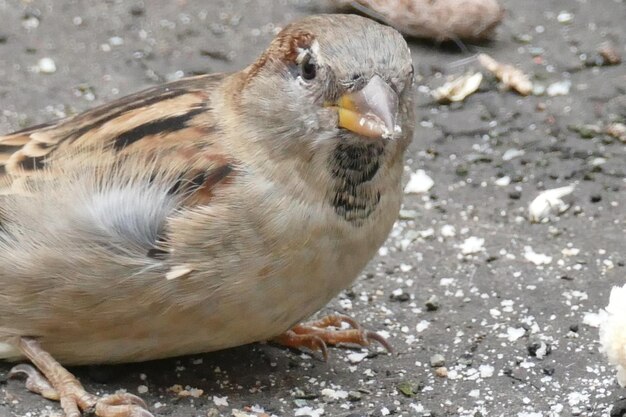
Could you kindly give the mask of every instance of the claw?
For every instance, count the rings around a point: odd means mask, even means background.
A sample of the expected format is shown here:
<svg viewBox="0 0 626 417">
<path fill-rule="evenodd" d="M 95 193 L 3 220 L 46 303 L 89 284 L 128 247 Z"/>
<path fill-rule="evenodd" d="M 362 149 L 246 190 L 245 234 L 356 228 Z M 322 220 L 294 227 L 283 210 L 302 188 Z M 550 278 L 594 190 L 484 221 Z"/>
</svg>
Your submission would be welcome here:
<svg viewBox="0 0 626 417">
<path fill-rule="evenodd" d="M 328 350 L 326 342 L 320 337 L 318 336 L 313 336 L 314 343 L 318 344 L 317 345 L 317 349 L 311 349 L 316 351 L 320 351 L 323 357 L 324 362 L 328 362 Z"/>
<path fill-rule="evenodd" d="M 387 340 L 382 336 L 375 332 L 365 330 L 354 320 L 346 316 L 338 315 L 330 315 L 311 322 L 296 325 L 291 329 L 274 339 L 274 341 L 285 346 L 293 348 L 307 348 L 314 351 L 320 351 L 326 361 L 328 357 L 327 345 L 351 344 L 355 344 L 363 347 L 368 346 L 374 341 L 380 343 L 388 352 L 392 353 L 393 349 Z M 346 323 L 352 328 L 346 329 L 342 329 L 342 323 Z M 332 326 L 336 329 L 327 329 Z"/>
<path fill-rule="evenodd" d="M 30 390 L 50 399 L 59 400 L 66 417 L 81 417 L 81 410 L 93 413 L 98 417 L 154 417 L 147 409 L 145 402 L 140 398 L 132 394 L 126 393 L 114 394 L 100 398 L 87 392 L 76 378 L 64 368 L 49 354 L 43 350 L 36 339 L 23 337 L 20 341 L 19 346 L 23 353 L 40 369 L 42 374 L 30 365 L 18 365 L 9 372 L 10 377 L 26 375 L 26 387 Z"/>
<path fill-rule="evenodd" d="M 328 361 L 328 351 L 326 342 L 320 335 L 312 334 L 300 334 L 295 330 L 289 330 L 281 335 L 273 339 L 274 342 L 294 349 L 306 348 L 314 352 L 321 352 L 324 361 Z"/>
<path fill-rule="evenodd" d="M 376 332 L 366 331 L 366 335 L 365 336 L 368 341 L 375 341 L 382 345 L 388 353 L 392 353 L 394 352 L 393 348 L 386 338 L 385 338 Z"/>
<path fill-rule="evenodd" d="M 20 364 L 13 367 L 8 374 L 8 378 L 18 378 L 22 376 L 26 376 L 25 385 L 28 390 L 32 392 L 54 401 L 59 401 L 60 397 L 58 393 L 44 376 L 32 366 L 27 364 Z"/>
<path fill-rule="evenodd" d="M 106 396 L 100 399 L 95 406 L 95 414 L 99 417 L 154 417 L 153 414 L 146 410 L 147 406 L 142 399 L 132 394 L 126 393 L 120 393 Z"/>
<path fill-rule="evenodd" d="M 129 393 L 118 393 L 110 395 L 103 397 L 100 401 L 101 403 L 113 405 L 136 405 L 142 407 L 147 408 L 147 405 L 143 399 L 133 394 Z"/>
</svg>

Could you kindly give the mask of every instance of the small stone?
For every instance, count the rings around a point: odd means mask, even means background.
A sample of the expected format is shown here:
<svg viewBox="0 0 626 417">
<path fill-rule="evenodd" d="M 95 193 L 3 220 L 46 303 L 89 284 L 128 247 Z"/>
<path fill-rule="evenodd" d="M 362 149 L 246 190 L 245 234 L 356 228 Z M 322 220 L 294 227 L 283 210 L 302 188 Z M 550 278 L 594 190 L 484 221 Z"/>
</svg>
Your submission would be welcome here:
<svg viewBox="0 0 626 417">
<path fill-rule="evenodd" d="M 529 343 L 527 347 L 528 353 L 532 356 L 539 358 L 537 359 L 542 359 L 546 356 L 551 353 L 551 346 L 543 341 L 534 341 Z"/>
<path fill-rule="evenodd" d="M 390 300 L 392 301 L 401 302 L 405 302 L 410 300 L 410 294 L 400 290 L 400 291 L 396 293 L 395 290 L 390 296 Z"/>
<path fill-rule="evenodd" d="M 579 325 L 577 324 L 573 324 L 569 326 L 569 330 L 576 333 L 579 331 Z"/>
<path fill-rule="evenodd" d="M 600 126 L 591 124 L 581 124 L 579 125 L 568 125 L 568 129 L 579 134 L 580 137 L 584 139 L 590 139 L 602 133 L 602 130 Z"/>
<path fill-rule="evenodd" d="M 145 385 L 139 385 L 137 388 L 137 392 L 140 394 L 144 394 L 148 392 L 148 387 Z"/>
<path fill-rule="evenodd" d="M 361 393 L 357 391 L 349 391 L 348 394 L 348 400 L 352 402 L 357 402 L 361 400 L 362 398 L 362 393 Z"/>
<path fill-rule="evenodd" d="M 136 17 L 143 16 L 145 12 L 145 9 L 140 5 L 133 5 L 129 10 L 131 15 Z"/>
<path fill-rule="evenodd" d="M 398 383 L 396 387 L 400 393 L 401 393 L 407 397 L 411 398 L 416 396 L 415 395 L 417 394 L 418 390 L 413 384 L 407 381 L 403 381 L 399 383 Z"/>
<path fill-rule="evenodd" d="M 532 42 L 533 38 L 532 35 L 528 34 L 514 34 L 513 36 L 513 40 L 519 43 L 523 44 L 527 44 L 531 42 Z"/>
<path fill-rule="evenodd" d="M 612 137 L 619 139 L 621 141 L 626 143 L 626 124 L 620 123 L 612 123 L 605 128 L 605 133 Z"/>
<path fill-rule="evenodd" d="M 428 311 L 435 311 L 439 309 L 440 305 L 438 297 L 435 295 L 431 295 L 427 301 L 426 301 L 425 305 Z"/>
<path fill-rule="evenodd" d="M 472 365 L 473 363 L 473 359 L 472 354 L 468 353 L 467 353 L 460 356 L 457 361 L 458 364 L 461 365 L 468 367 Z"/>
<path fill-rule="evenodd" d="M 463 164 L 459 164 L 455 169 L 455 172 L 457 176 L 459 176 L 464 177 L 468 175 L 469 170 L 467 166 Z"/>
<path fill-rule="evenodd" d="M 219 410 L 215 408 L 212 408 L 207 411 L 206 417 L 218 417 L 220 416 L 220 412 Z M 235 410 L 234 409 L 233 412 L 233 416 L 235 412 Z"/>
<path fill-rule="evenodd" d="M 590 196 L 590 201 L 593 203 L 597 203 L 601 201 L 602 200 L 602 196 L 599 194 L 594 194 Z"/>
<path fill-rule="evenodd" d="M 521 197 L 521 192 L 517 190 L 513 190 L 508 193 L 508 197 L 513 200 L 519 200 Z"/>
<path fill-rule="evenodd" d="M 602 57 L 604 65 L 618 65 L 623 61 L 619 52 L 614 46 L 608 43 L 602 45 L 598 50 L 599 55 Z"/>
<path fill-rule="evenodd" d="M 448 371 L 446 367 L 439 367 L 435 369 L 435 375 L 443 378 L 448 376 Z"/>
<path fill-rule="evenodd" d="M 435 354 L 430 357 L 430 363 L 432 367 L 436 368 L 440 368 L 444 366 L 445 362 L 445 358 L 443 355 L 439 354 Z"/>
<path fill-rule="evenodd" d="M 412 220 L 416 218 L 418 214 L 417 210 L 401 209 L 399 213 L 399 219 L 402 220 Z"/>
</svg>

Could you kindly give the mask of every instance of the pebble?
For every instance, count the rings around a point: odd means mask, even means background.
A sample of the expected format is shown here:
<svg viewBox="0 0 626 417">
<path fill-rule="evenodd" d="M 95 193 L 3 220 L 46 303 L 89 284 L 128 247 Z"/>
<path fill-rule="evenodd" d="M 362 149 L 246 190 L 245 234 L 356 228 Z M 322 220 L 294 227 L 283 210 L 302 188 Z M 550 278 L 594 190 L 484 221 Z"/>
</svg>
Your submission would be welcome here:
<svg viewBox="0 0 626 417">
<path fill-rule="evenodd" d="M 513 200 L 519 200 L 521 197 L 521 192 L 517 190 L 513 190 L 508 193 L 508 197 Z"/>
<path fill-rule="evenodd" d="M 405 302 L 410 300 L 410 294 L 409 294 L 405 292 L 400 289 L 396 289 L 398 290 L 394 290 L 390 296 L 390 300 L 393 301 L 401 302 Z"/>
<path fill-rule="evenodd" d="M 428 311 L 435 311 L 439 309 L 440 305 L 438 297 L 435 295 L 431 295 L 427 301 L 426 301 L 425 305 Z"/>
<path fill-rule="evenodd" d="M 445 359 L 443 355 L 437 353 L 437 354 L 432 355 L 430 358 L 430 363 L 432 367 L 437 368 L 442 368 L 445 363 Z"/>
<path fill-rule="evenodd" d="M 435 369 L 435 375 L 443 378 L 448 376 L 448 371 L 446 367 L 439 367 Z"/>
<path fill-rule="evenodd" d="M 527 349 L 530 356 L 537 357 L 538 359 L 542 359 L 546 356 L 551 353 L 551 346 L 543 341 L 533 341 L 528 344 Z"/>
<path fill-rule="evenodd" d="M 354 402 L 360 401 L 362 399 L 362 395 L 360 392 L 356 391 L 349 391 L 348 394 L 348 400 Z"/>
<path fill-rule="evenodd" d="M 399 219 L 404 220 L 411 220 L 415 219 L 418 215 L 418 212 L 415 210 L 405 209 L 401 209 L 399 213 Z"/>
</svg>

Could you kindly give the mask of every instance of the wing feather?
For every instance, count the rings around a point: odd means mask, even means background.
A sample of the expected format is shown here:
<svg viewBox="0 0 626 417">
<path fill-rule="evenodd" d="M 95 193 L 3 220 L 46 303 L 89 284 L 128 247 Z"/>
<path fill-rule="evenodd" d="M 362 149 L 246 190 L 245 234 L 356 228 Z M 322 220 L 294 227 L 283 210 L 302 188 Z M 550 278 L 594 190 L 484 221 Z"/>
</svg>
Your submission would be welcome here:
<svg viewBox="0 0 626 417">
<path fill-rule="evenodd" d="M 139 92 L 68 118 L 31 127 L 0 137 L 0 178 L 5 177 L 5 182 L 10 183 L 24 176 L 32 175 L 52 163 L 54 154 L 73 149 L 90 149 L 90 157 L 97 157 L 94 146 L 104 150 L 112 146 L 118 153 L 158 151 L 164 148 L 181 146 L 181 141 L 190 143 L 204 141 L 216 134 L 217 124 L 212 114 L 210 95 L 225 75 L 217 74 L 187 78 Z"/>
</svg>

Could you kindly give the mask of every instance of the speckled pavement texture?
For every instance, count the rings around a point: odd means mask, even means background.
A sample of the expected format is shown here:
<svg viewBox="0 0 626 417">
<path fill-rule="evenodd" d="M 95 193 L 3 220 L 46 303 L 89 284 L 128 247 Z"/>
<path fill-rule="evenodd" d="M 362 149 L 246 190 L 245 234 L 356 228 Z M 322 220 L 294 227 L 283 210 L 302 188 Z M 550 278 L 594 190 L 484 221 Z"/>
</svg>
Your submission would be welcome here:
<svg viewBox="0 0 626 417">
<path fill-rule="evenodd" d="M 406 196 L 403 211 L 388 241 L 355 284 L 337 297 L 324 311 L 345 313 L 388 336 L 397 351 L 391 356 L 373 347 L 370 351 L 333 349 L 329 360 L 261 343 L 214 353 L 139 364 L 72 369 L 90 391 L 109 394 L 121 389 L 141 395 L 157 417 L 240 416 L 263 409 L 268 415 L 351 416 L 621 416 L 624 395 L 598 346 L 598 329 L 592 326 L 593 314 L 606 305 L 611 287 L 626 280 L 626 143 L 599 132 L 605 124 L 626 119 L 626 66 L 597 66 L 597 48 L 609 41 L 621 55 L 626 55 L 626 3 L 615 0 L 506 0 L 507 14 L 494 42 L 462 47 L 410 41 L 417 76 L 417 130 L 406 161 L 407 176 L 421 168 L 435 183 L 427 193 Z M 315 1 L 194 1 L 0 0 L 0 133 L 71 114 L 149 86 L 186 75 L 239 69 L 258 56 L 278 29 L 297 17 L 329 9 Z M 427 91 L 442 84 L 448 76 L 479 68 L 473 56 L 483 51 L 528 73 L 538 86 L 551 86 L 565 95 L 533 95 L 525 97 L 503 90 L 488 76 L 479 91 L 461 103 L 446 106 L 434 103 Z M 5 380 L 10 364 L 0 363 L 0 416 L 61 416 L 59 405 L 25 391 L 22 381 Z M 527 219 L 528 205 L 542 190 L 575 184 L 568 210 L 547 223 L 531 224 Z"/>
</svg>

